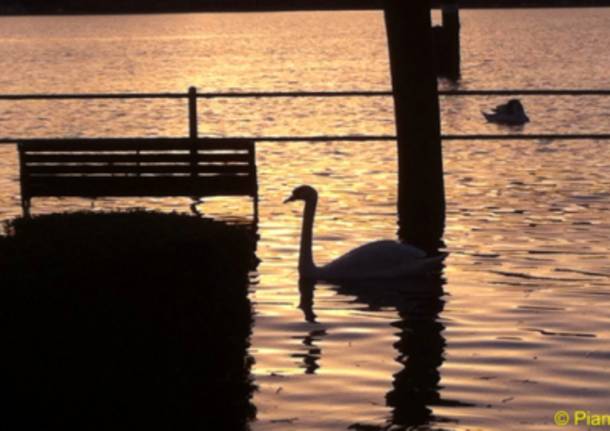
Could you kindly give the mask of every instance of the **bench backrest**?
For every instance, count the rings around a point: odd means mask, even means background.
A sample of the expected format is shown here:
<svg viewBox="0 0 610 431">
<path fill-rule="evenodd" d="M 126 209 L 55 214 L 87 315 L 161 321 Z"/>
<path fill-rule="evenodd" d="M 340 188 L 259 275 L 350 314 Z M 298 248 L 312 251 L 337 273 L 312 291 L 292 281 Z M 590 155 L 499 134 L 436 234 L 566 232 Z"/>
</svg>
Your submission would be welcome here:
<svg viewBox="0 0 610 431">
<path fill-rule="evenodd" d="M 22 196 L 27 199 L 36 196 L 73 196 L 88 197 L 111 196 L 184 196 L 245 195 L 256 197 L 257 184 L 254 141 L 238 139 L 186 139 L 84 139 L 32 140 L 18 143 L 21 173 Z"/>
</svg>

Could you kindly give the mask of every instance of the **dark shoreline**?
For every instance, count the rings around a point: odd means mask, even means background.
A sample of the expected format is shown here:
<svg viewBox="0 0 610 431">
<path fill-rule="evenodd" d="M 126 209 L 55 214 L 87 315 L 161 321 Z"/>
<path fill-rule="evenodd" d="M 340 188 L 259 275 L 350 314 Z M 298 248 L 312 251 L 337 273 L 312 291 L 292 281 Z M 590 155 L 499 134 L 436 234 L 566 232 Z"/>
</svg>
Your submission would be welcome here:
<svg viewBox="0 0 610 431">
<path fill-rule="evenodd" d="M 81 2 L 47 2 L 41 3 L 16 0 L 9 4 L 0 5 L 0 16 L 59 15 L 103 15 L 126 14 L 161 14 L 194 13 L 256 12 L 291 11 L 322 11 L 345 10 L 379 10 L 384 2 L 378 1 L 350 0 L 346 1 L 302 0 L 294 0 L 289 2 L 277 0 L 250 1 L 244 0 L 217 0 L 198 2 L 159 2 L 153 5 L 144 1 L 132 1 L 130 7 L 109 5 L 103 2 Z M 471 0 L 458 2 L 460 9 L 550 9 L 610 7 L 610 0 L 589 0 L 579 1 L 575 0 L 559 1 L 554 0 L 542 1 L 514 1 L 508 0 L 491 2 Z M 437 1 L 432 1 L 432 8 L 439 8 L 441 3 Z"/>
</svg>

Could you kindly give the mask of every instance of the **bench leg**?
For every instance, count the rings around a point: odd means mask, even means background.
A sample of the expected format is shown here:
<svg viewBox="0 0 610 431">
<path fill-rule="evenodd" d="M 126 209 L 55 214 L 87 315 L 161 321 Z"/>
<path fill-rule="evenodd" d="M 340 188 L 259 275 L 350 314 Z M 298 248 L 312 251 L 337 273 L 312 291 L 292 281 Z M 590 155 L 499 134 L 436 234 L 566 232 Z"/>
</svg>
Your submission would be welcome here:
<svg viewBox="0 0 610 431">
<path fill-rule="evenodd" d="M 254 221 L 254 223 L 257 225 L 259 221 L 259 203 L 258 192 L 253 198 Z"/>
<path fill-rule="evenodd" d="M 30 218 L 30 212 L 31 202 L 30 198 L 22 198 L 22 207 L 23 217 L 27 219 L 28 218 Z"/>
<path fill-rule="evenodd" d="M 199 205 L 204 203 L 203 199 L 199 197 L 192 197 L 193 200 L 190 206 L 190 208 L 193 214 L 199 217 L 203 217 L 203 213 L 196 207 Z"/>
</svg>

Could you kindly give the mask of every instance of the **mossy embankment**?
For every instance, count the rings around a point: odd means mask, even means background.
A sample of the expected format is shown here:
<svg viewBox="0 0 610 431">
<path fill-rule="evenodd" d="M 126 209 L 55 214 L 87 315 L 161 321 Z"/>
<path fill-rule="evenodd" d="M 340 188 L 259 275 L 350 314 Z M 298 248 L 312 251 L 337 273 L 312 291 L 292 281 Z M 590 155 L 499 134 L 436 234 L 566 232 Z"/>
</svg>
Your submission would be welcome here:
<svg viewBox="0 0 610 431">
<path fill-rule="evenodd" d="M 139 211 L 126 213 L 81 213 L 46 215 L 27 220 L 17 219 L 7 226 L 8 235 L 0 238 L 0 323 L 6 332 L 0 360 L 3 398 L 11 401 L 4 406 L 3 422 L 18 424 L 11 429 L 243 429 L 255 411 L 250 402 L 252 388 L 247 351 L 252 319 L 251 308 L 247 297 L 248 277 L 254 258 L 254 239 L 247 229 L 185 215 L 151 213 Z"/>
</svg>

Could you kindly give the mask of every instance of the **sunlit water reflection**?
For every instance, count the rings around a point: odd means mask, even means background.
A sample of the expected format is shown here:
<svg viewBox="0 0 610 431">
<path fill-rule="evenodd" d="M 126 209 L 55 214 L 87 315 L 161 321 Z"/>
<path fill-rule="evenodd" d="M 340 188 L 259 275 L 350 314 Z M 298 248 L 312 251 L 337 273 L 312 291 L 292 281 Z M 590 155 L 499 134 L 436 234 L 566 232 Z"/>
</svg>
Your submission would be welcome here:
<svg viewBox="0 0 610 431">
<path fill-rule="evenodd" d="M 608 259 L 610 232 L 610 150 L 607 142 L 516 141 L 512 142 L 446 142 L 444 147 L 448 209 L 445 241 L 449 253 L 443 278 L 420 281 L 441 294 L 428 296 L 381 295 L 321 284 L 315 288 L 313 309 L 317 322 L 306 321 L 296 272 L 301 207 L 280 204 L 296 184 L 316 185 L 320 193 L 314 250 L 317 261 L 322 264 L 359 244 L 382 237 L 396 237 L 396 153 L 394 143 L 259 143 L 257 153 L 261 203 L 258 255 L 262 260 L 251 291 L 256 317 L 251 350 L 256 362 L 253 370 L 259 389 L 254 398 L 259 413 L 253 429 L 344 429 L 351 425 L 408 425 L 452 429 L 553 429 L 553 411 L 578 408 L 608 413 L 610 369 L 610 265 Z M 194 84 L 204 91 L 251 90 L 387 89 L 389 84 L 382 18 L 376 13 L 307 13 L 299 14 L 205 15 L 45 18 L 1 18 L 0 83 L 1 93 L 181 91 Z M 610 9 L 548 11 L 463 11 L 463 86 L 467 88 L 610 88 L 608 46 Z M 200 102 L 201 135 L 393 134 L 392 102 L 387 98 L 341 99 L 216 100 Z M 183 101 L 66 101 L 58 102 L 0 102 L 0 136 L 174 136 L 187 134 L 186 107 Z M 608 98 L 522 98 L 531 120 L 523 132 L 608 132 Z M 496 105 L 502 98 L 442 99 L 444 133 L 502 132 L 506 130 L 483 123 L 480 110 Z M 13 146 L 0 147 L 0 220 L 19 215 L 18 170 Z M 97 199 L 95 209 L 137 207 L 188 211 L 186 199 Z M 243 199 L 211 198 L 203 207 L 209 214 L 224 217 L 249 214 L 251 204 Z M 34 213 L 91 207 L 90 200 L 34 199 Z"/>
</svg>

